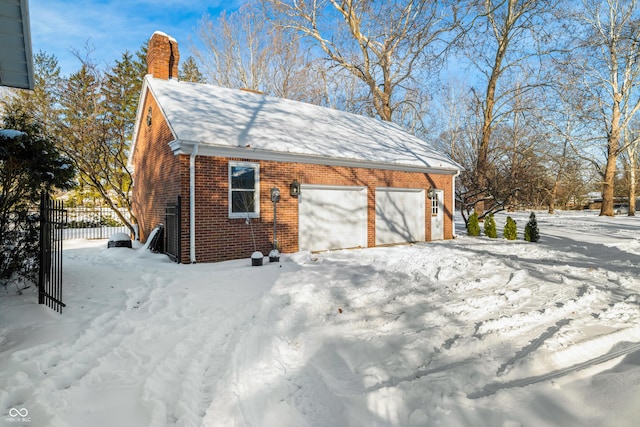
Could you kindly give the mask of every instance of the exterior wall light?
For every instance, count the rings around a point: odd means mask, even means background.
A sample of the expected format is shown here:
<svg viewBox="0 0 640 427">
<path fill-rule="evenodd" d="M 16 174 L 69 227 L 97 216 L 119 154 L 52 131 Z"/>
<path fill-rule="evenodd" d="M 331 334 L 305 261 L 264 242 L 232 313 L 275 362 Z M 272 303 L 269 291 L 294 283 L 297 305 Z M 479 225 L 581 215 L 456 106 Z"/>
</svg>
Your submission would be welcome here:
<svg viewBox="0 0 640 427">
<path fill-rule="evenodd" d="M 146 118 L 146 122 L 148 126 L 151 126 L 152 122 L 152 107 L 149 107 L 148 109 L 148 113 Z"/>
<path fill-rule="evenodd" d="M 435 197 L 436 193 L 435 189 L 432 187 L 431 186 L 428 190 L 427 194 L 428 198 L 433 199 Z"/>
<path fill-rule="evenodd" d="M 294 180 L 290 185 L 290 195 L 293 197 L 297 197 L 299 196 L 301 191 L 300 187 L 300 183 L 295 179 Z"/>
</svg>

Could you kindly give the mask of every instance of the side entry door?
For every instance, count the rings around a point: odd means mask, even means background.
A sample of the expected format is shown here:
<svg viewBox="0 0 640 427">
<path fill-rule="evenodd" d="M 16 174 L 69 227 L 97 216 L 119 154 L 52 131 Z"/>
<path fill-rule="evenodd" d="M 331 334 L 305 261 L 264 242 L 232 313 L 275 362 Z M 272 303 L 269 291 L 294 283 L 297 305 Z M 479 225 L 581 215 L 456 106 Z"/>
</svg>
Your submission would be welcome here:
<svg viewBox="0 0 640 427">
<path fill-rule="evenodd" d="M 444 239 L 444 190 L 434 190 L 435 196 L 431 200 L 431 240 L 440 240 Z"/>
</svg>

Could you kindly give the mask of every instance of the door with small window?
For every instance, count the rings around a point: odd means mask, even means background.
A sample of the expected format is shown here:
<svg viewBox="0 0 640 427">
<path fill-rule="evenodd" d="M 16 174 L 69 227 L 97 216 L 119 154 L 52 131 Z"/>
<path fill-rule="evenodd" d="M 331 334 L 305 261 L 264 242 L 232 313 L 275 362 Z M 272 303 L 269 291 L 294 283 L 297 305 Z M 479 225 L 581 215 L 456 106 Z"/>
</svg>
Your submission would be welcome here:
<svg viewBox="0 0 640 427">
<path fill-rule="evenodd" d="M 431 240 L 440 240 L 444 239 L 444 190 L 434 190 L 434 197 L 431 198 Z"/>
</svg>

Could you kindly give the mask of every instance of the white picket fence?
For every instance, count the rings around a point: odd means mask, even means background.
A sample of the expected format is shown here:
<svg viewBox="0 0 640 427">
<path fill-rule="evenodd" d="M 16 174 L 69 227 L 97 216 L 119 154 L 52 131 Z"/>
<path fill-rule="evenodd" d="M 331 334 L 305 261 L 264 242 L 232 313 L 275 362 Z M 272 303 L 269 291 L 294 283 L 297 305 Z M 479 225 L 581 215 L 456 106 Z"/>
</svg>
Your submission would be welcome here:
<svg viewBox="0 0 640 427">
<path fill-rule="evenodd" d="M 76 207 L 72 208 L 65 208 L 66 214 L 66 224 L 63 235 L 64 240 L 84 238 L 87 239 L 106 239 L 115 233 L 119 232 L 129 234 L 130 230 L 127 227 L 110 208 L 100 207 Z M 124 208 L 119 211 L 128 219 L 128 213 Z"/>
</svg>

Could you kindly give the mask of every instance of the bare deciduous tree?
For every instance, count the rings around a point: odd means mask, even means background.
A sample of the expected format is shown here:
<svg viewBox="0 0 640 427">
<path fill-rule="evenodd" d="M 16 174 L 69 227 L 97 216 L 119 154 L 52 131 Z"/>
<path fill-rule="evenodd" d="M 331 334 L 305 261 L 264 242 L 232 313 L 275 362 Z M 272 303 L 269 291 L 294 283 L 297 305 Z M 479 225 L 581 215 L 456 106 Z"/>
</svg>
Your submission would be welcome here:
<svg viewBox="0 0 640 427">
<path fill-rule="evenodd" d="M 608 0 L 604 1 L 585 0 L 582 8 L 578 11 L 577 18 L 584 26 L 584 35 L 578 40 L 583 60 L 575 64 L 582 67 L 584 76 L 584 84 L 582 88 L 589 97 L 598 117 L 600 133 L 606 145 L 605 164 L 603 169 L 602 204 L 600 215 L 613 216 L 614 190 L 618 157 L 628 145 L 638 143 L 632 140 L 624 143 L 624 136 L 631 122 L 640 108 L 640 94 L 637 88 L 640 72 L 638 51 L 640 47 L 640 13 L 636 0 Z"/>
<path fill-rule="evenodd" d="M 579 88 L 579 83 L 581 76 L 575 68 L 566 69 L 561 61 L 553 66 L 559 78 L 555 79 L 554 84 L 541 94 L 541 100 L 540 107 L 535 113 L 534 121 L 538 123 L 545 135 L 545 143 L 544 148 L 540 153 L 548 170 L 550 187 L 545 189 L 548 196 L 548 213 L 554 214 L 557 202 L 565 206 L 571 201 L 578 203 L 584 194 L 589 175 L 584 173 L 591 164 L 590 159 L 585 155 L 588 145 L 590 130 L 586 124 L 583 93 Z"/>
<path fill-rule="evenodd" d="M 623 137 L 625 150 L 623 158 L 623 162 L 625 163 L 625 171 L 627 175 L 627 184 L 629 205 L 628 216 L 635 216 L 636 208 L 636 197 L 637 179 L 638 161 L 640 140 L 640 136 L 637 129 L 632 129 L 630 126 L 624 130 Z M 637 125 L 634 120 L 634 125 Z"/>
<path fill-rule="evenodd" d="M 228 15 L 224 14 L 214 22 L 209 16 L 202 19 L 198 31 L 198 37 L 205 47 L 201 50 L 194 48 L 193 52 L 195 57 L 202 65 L 205 79 L 216 85 L 232 88 L 244 88 L 259 91 L 279 97 L 319 104 L 326 101 L 324 81 L 317 71 L 318 64 L 313 64 L 308 55 L 303 51 L 297 38 L 292 38 L 285 34 L 282 28 L 274 27 L 266 15 L 266 11 L 256 2 L 245 3 L 238 11 Z"/>
<path fill-rule="evenodd" d="M 130 196 L 130 189 L 132 182 L 131 172 L 127 168 L 127 156 L 136 113 L 136 100 L 139 95 L 143 65 L 133 60 L 133 56 L 126 51 L 112 68 L 103 73 L 90 59 L 82 59 L 82 68 L 67 78 L 61 90 L 59 115 L 56 124 L 61 149 L 73 163 L 77 171 L 80 184 L 88 187 L 98 194 L 100 198 L 134 234 L 137 221 L 132 211 Z M 129 214 L 127 218 L 120 212 L 119 208 L 125 208 Z"/>
<path fill-rule="evenodd" d="M 426 74 L 440 61 L 451 40 L 451 35 L 456 23 L 456 2 L 417 0 L 409 0 L 402 2 L 376 2 L 372 0 L 339 0 L 318 1 L 262 0 L 275 8 L 278 25 L 304 36 L 332 63 L 358 79 L 366 88 L 366 96 L 372 107 L 372 112 L 382 120 L 391 121 L 395 113 L 411 104 L 417 107 L 417 101 L 423 100 L 422 93 L 415 94 Z"/>
<path fill-rule="evenodd" d="M 478 136 L 476 162 L 472 171 L 474 187 L 473 192 L 479 196 L 476 208 L 480 211 L 484 210 L 484 201 L 490 201 L 493 197 L 486 192 L 491 178 L 488 174 L 493 167 L 490 163 L 490 154 L 493 132 L 511 115 L 510 104 L 516 95 L 529 91 L 548 83 L 548 76 L 543 76 L 544 68 L 542 63 L 543 57 L 550 52 L 551 31 L 555 24 L 553 11 L 560 7 L 560 3 L 552 0 L 507 0 L 501 1 L 486 0 L 478 2 L 478 12 L 473 24 L 467 33 L 465 55 L 483 78 L 484 89 L 474 89 L 480 111 L 482 124 Z"/>
</svg>

